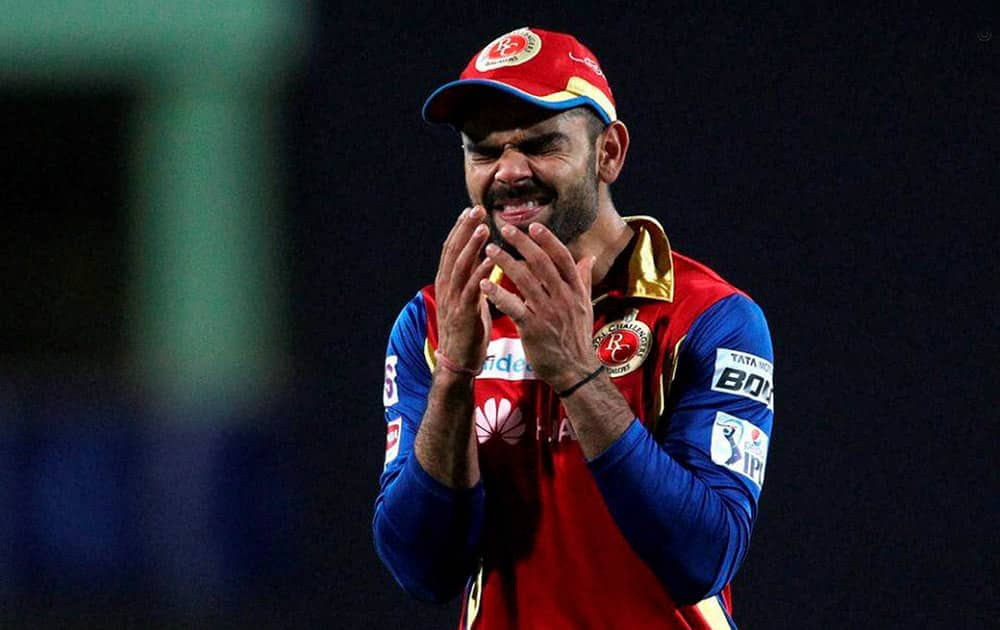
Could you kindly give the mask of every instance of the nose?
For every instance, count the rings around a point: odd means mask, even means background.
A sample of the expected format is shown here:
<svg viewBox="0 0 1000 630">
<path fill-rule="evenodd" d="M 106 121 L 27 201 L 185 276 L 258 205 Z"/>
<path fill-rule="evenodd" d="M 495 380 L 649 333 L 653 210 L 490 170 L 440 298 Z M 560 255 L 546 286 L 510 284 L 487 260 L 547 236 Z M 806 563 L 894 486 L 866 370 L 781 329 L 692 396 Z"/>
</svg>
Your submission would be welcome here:
<svg viewBox="0 0 1000 630">
<path fill-rule="evenodd" d="M 532 175 L 529 163 L 525 155 L 515 148 L 507 146 L 498 159 L 494 179 L 505 184 L 511 185 L 526 179 L 530 179 Z"/>
</svg>

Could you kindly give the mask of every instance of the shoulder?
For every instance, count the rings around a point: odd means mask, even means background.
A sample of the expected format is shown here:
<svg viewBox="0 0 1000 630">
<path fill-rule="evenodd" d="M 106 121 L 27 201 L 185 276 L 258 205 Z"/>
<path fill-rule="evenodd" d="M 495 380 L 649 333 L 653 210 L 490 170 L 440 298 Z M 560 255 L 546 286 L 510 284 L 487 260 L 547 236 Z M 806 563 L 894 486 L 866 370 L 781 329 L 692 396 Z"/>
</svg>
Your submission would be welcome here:
<svg viewBox="0 0 1000 630">
<path fill-rule="evenodd" d="M 689 257 L 674 251 L 672 255 L 676 299 L 681 300 L 707 301 L 711 304 L 720 299 L 735 294 L 747 295 L 723 278 L 720 274 L 706 265 Z"/>
<path fill-rule="evenodd" d="M 695 323 L 706 319 L 716 319 L 721 303 L 753 303 L 746 293 L 737 288 L 708 266 L 677 252 L 672 252 L 671 257 L 674 289 L 671 316 L 679 330 L 686 331 Z M 732 313 L 724 319 L 731 320 Z"/>
<path fill-rule="evenodd" d="M 394 323 L 390 335 L 390 354 L 393 346 L 418 344 L 422 346 L 429 333 L 429 324 L 435 320 L 433 285 L 422 288 L 403 306 Z"/>
<path fill-rule="evenodd" d="M 675 298 L 681 307 L 690 314 L 693 323 L 689 336 L 712 341 L 733 343 L 738 339 L 770 354 L 770 337 L 766 320 L 761 308 L 749 295 L 726 280 L 718 273 L 706 265 L 674 251 L 673 257 L 676 287 Z"/>
</svg>

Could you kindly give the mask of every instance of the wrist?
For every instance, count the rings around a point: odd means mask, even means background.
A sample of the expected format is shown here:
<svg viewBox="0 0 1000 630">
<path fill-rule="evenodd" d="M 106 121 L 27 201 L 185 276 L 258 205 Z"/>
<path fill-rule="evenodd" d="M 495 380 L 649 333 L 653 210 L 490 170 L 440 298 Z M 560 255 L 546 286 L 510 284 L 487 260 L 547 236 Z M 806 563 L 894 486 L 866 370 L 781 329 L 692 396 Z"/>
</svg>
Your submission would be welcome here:
<svg viewBox="0 0 1000 630">
<path fill-rule="evenodd" d="M 468 367 L 458 362 L 453 360 L 438 348 L 434 353 L 438 369 L 456 374 L 474 378 L 482 373 L 482 365 L 481 361 L 476 367 Z"/>
<path fill-rule="evenodd" d="M 578 366 L 574 366 L 551 379 L 547 378 L 545 380 L 555 392 L 564 391 L 571 387 L 592 372 L 597 367 Z"/>
<path fill-rule="evenodd" d="M 586 386 L 599 377 L 605 372 L 606 368 L 604 364 L 600 363 L 598 367 L 588 372 L 583 376 L 578 379 L 567 386 L 562 388 L 555 388 L 557 396 L 564 399 L 571 396 L 580 389 Z"/>
<path fill-rule="evenodd" d="M 446 399 L 464 399 L 472 395 L 475 378 L 469 375 L 455 373 L 444 369 L 439 365 L 433 372 L 432 388 L 437 391 Z"/>
</svg>

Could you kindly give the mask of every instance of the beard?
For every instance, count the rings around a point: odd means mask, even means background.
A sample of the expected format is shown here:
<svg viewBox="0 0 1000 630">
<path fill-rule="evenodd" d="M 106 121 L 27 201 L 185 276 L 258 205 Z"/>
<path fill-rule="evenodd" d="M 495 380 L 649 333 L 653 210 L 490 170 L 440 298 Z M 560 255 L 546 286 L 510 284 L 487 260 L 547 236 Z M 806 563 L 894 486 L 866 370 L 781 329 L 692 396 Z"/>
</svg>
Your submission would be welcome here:
<svg viewBox="0 0 1000 630">
<path fill-rule="evenodd" d="M 484 204 L 487 209 L 495 207 L 497 198 L 527 197 L 542 195 L 549 200 L 550 215 L 547 220 L 541 221 L 563 244 L 567 246 L 592 226 L 597 217 L 599 180 L 596 173 L 587 168 L 583 178 L 576 181 L 565 190 L 559 193 L 535 179 L 529 184 L 517 186 L 509 186 L 498 184 L 490 188 L 485 195 Z M 491 241 L 509 253 L 516 259 L 520 260 L 524 257 L 502 237 L 492 211 L 487 211 L 487 219 Z M 527 231 L 527 226 L 521 226 L 521 231 Z"/>
</svg>

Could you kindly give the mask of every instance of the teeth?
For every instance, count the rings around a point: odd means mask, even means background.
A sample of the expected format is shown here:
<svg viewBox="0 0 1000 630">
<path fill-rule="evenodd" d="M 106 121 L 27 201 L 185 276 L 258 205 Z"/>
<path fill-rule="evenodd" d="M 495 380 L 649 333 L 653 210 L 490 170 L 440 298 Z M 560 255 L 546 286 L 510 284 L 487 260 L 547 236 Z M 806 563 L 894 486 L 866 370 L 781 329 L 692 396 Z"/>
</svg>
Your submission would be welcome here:
<svg viewBox="0 0 1000 630">
<path fill-rule="evenodd" d="M 510 209 L 522 207 L 528 209 L 535 208 L 541 205 L 535 200 L 531 200 L 523 203 L 513 204 L 505 204 L 503 207 L 505 210 Z"/>
</svg>

